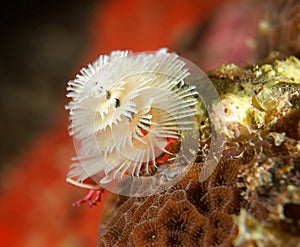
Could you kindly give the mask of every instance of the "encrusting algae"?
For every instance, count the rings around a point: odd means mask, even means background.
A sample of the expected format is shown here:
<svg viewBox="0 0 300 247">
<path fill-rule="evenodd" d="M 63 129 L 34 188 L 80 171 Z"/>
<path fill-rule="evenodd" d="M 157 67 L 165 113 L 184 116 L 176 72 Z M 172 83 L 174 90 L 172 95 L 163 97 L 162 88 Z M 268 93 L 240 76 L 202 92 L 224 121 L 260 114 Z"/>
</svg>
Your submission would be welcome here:
<svg viewBox="0 0 300 247">
<path fill-rule="evenodd" d="M 208 179 L 202 182 L 199 179 L 204 162 L 206 153 L 210 143 L 210 136 L 200 142 L 198 158 L 184 177 L 166 191 L 145 197 L 112 196 L 105 206 L 103 217 L 101 221 L 99 246 L 283 246 L 299 246 L 300 240 L 300 81 L 300 61 L 294 56 L 279 60 L 275 58 L 270 63 L 250 66 L 246 68 L 241 68 L 234 65 L 224 65 L 208 74 L 219 93 L 223 104 L 226 117 L 226 126 L 219 130 L 227 135 L 223 153 L 218 165 Z"/>
</svg>

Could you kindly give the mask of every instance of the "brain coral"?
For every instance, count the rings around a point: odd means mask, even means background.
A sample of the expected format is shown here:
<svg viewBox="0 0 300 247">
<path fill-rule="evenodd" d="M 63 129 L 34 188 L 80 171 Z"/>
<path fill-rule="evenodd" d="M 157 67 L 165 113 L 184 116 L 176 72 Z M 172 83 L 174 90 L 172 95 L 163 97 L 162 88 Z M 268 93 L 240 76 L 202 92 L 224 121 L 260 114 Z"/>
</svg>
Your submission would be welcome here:
<svg viewBox="0 0 300 247">
<path fill-rule="evenodd" d="M 155 194 L 145 198 L 132 197 L 127 199 L 119 198 L 124 201 L 120 206 L 116 205 L 116 213 L 113 218 L 105 227 L 99 246 L 121 246 L 125 243 L 129 245 L 142 246 L 211 246 L 228 243 L 235 234 L 234 224 L 232 215 L 236 214 L 240 208 L 240 203 L 238 189 L 236 183 L 238 168 L 237 162 L 228 162 L 219 166 L 214 172 L 211 179 L 207 182 L 203 183 L 199 182 L 198 175 L 201 169 L 201 165 L 194 165 L 183 180 L 171 187 L 164 193 Z M 224 174 L 229 174 L 232 176 L 224 176 Z"/>
</svg>

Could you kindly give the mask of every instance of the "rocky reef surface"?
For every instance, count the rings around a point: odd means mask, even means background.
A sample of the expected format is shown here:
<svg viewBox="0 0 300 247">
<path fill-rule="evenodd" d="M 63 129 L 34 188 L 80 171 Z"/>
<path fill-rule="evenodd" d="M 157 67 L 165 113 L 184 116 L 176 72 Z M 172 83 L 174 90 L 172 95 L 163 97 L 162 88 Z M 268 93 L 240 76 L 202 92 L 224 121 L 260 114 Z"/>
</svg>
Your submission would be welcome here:
<svg viewBox="0 0 300 247">
<path fill-rule="evenodd" d="M 105 206 L 101 221 L 99 246 L 284 246 L 300 246 L 300 60 L 293 56 L 283 56 L 273 52 L 263 63 L 257 64 L 242 68 L 232 64 L 225 64 L 207 74 L 219 93 L 224 108 L 225 124 L 219 125 L 213 118 L 209 122 L 204 112 L 200 131 L 202 135 L 199 144 L 198 156 L 194 164 L 190 165 L 188 171 L 180 180 L 165 191 L 142 197 L 128 197 L 117 195 L 111 195 Z M 212 122 L 220 134 L 224 136 L 223 150 L 218 165 L 206 180 L 201 181 L 201 173 L 208 158 L 207 153 L 213 137 L 209 133 Z"/>
</svg>

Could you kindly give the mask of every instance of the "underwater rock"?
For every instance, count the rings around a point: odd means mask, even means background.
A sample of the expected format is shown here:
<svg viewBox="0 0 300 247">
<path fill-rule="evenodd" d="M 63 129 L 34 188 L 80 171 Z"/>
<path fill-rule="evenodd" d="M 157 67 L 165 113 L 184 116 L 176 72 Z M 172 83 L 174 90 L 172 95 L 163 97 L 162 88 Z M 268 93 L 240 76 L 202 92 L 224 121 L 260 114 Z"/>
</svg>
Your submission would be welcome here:
<svg viewBox="0 0 300 247">
<path fill-rule="evenodd" d="M 222 66 L 208 74 L 219 94 L 224 105 L 225 125 L 217 122 L 217 118 L 205 121 L 205 125 L 214 124 L 220 134 L 226 135 L 226 140 L 219 164 L 204 182 L 199 178 L 205 167 L 211 136 L 205 134 L 199 143 L 198 157 L 179 182 L 171 186 L 165 191 L 142 197 L 129 197 L 113 194 L 106 203 L 101 221 L 99 246 L 283 246 L 299 246 L 300 240 L 300 104 L 300 61 L 292 56 L 278 59 L 270 58 L 268 63 L 241 68 L 232 64 Z"/>
</svg>

